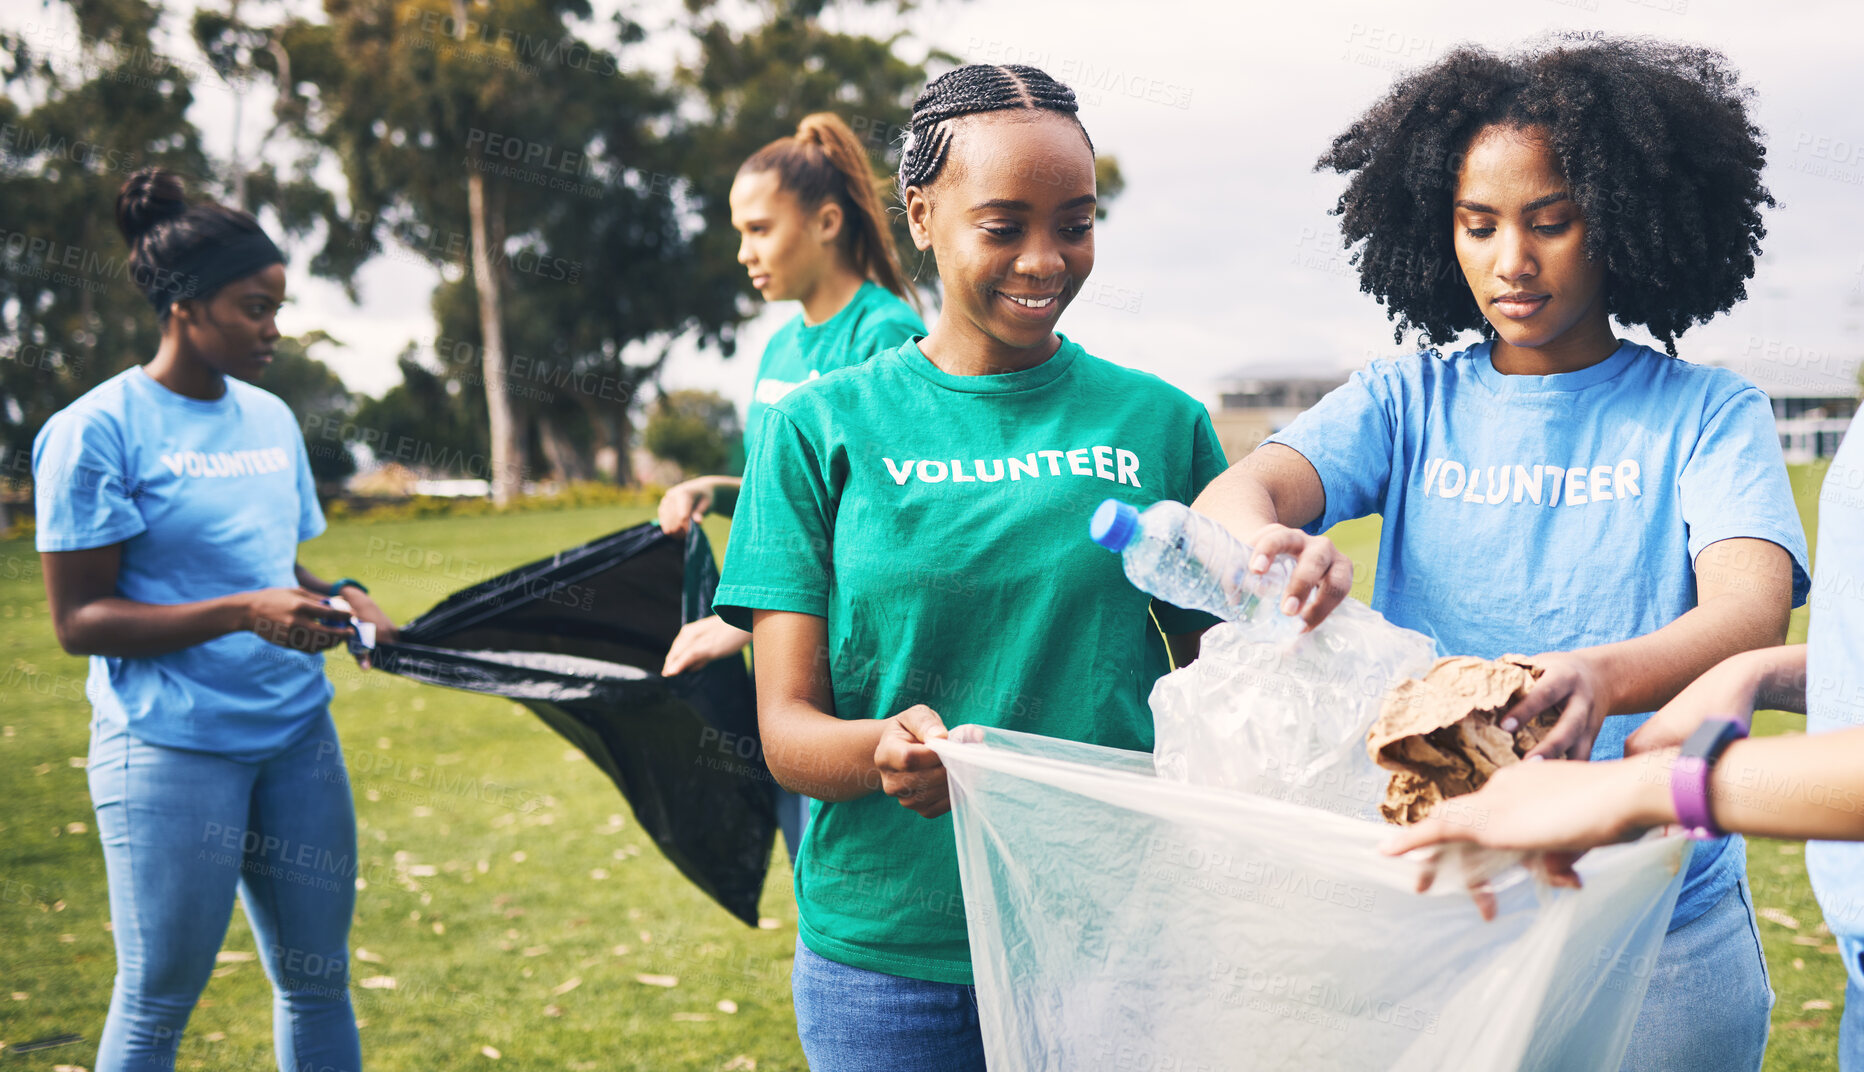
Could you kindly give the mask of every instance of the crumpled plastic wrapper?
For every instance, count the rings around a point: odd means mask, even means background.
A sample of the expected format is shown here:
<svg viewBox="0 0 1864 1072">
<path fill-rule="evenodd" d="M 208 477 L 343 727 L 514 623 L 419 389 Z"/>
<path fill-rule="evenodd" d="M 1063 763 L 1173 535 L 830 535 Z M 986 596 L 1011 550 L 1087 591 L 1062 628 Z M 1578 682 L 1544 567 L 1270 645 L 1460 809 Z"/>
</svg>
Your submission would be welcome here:
<svg viewBox="0 0 1864 1072">
<path fill-rule="evenodd" d="M 1391 623 L 1359 601 L 1348 598 L 1315 630 L 1290 643 L 1262 640 L 1262 631 L 1243 624 L 1225 622 L 1205 633 L 1197 660 L 1157 681 L 1150 696 L 1156 734 L 1154 762 L 1160 778 L 1261 795 L 1375 822 L 1386 777 L 1362 746 L 1379 713 L 1381 701 L 1395 684 L 1426 673 L 1436 654 L 1430 638 Z"/>
<path fill-rule="evenodd" d="M 1494 660 L 1458 656 L 1439 659 L 1422 679 L 1409 679 L 1394 686 L 1386 695 L 1378 718 L 1367 735 L 1367 751 L 1378 765 L 1392 771 L 1380 812 L 1392 824 L 1409 825 L 1420 821 L 1445 799 L 1477 791 L 1498 768 L 1518 762 L 1556 725 L 1562 708 L 1557 704 L 1510 734 L 1499 727 L 1500 714 L 1528 692 L 1545 669 L 1517 655 Z"/>
</svg>

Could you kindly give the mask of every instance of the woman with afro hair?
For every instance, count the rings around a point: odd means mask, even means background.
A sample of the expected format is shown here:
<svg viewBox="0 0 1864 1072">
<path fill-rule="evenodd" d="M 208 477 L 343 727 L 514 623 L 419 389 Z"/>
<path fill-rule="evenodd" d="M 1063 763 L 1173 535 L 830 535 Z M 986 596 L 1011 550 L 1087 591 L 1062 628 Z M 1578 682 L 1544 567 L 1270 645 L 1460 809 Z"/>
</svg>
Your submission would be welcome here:
<svg viewBox="0 0 1864 1072">
<path fill-rule="evenodd" d="M 1349 177 L 1337 210 L 1364 289 L 1386 306 L 1400 336 L 1415 329 L 1432 347 L 1419 354 L 1372 363 L 1212 484 L 1195 503 L 1253 545 L 1260 569 L 1278 552 L 1299 556 L 1286 604 L 1316 624 L 1348 593 L 1353 565 L 1321 534 L 1340 521 L 1377 513 L 1383 520 L 1373 605 L 1395 623 L 1427 633 L 1443 654 L 1531 653 L 1545 673 L 1504 718 L 1504 730 L 1557 706 L 1560 720 L 1530 759 L 1610 759 L 1639 748 L 1638 726 L 1701 673 L 1734 653 L 1779 644 L 1808 587 L 1805 544 L 1765 395 L 1735 373 L 1678 359 L 1677 336 L 1741 301 L 1761 245 L 1764 147 L 1747 111 L 1750 93 L 1718 52 L 1645 41 L 1603 40 L 1502 55 L 1467 46 L 1403 80 L 1337 139 L 1318 164 Z M 1624 1064 L 1625 1069 L 1759 1069 L 1773 1001 L 1747 887 L 1742 839 L 1728 836 L 1696 845 Z M 1617 337 L 1613 324 L 1647 330 L 1662 350 Z M 1446 356 L 1436 349 L 1473 330 L 1481 340 Z"/>
</svg>

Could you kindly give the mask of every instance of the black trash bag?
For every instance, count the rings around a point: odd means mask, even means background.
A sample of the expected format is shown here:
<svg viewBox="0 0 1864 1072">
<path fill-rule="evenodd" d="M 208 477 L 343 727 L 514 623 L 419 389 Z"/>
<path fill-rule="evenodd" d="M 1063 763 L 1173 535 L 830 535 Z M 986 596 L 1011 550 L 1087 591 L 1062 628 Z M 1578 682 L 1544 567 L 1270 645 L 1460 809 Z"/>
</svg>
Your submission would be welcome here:
<svg viewBox="0 0 1864 1072">
<path fill-rule="evenodd" d="M 422 682 L 509 698 L 527 707 L 590 758 L 619 788 L 643 828 L 679 870 L 735 917 L 754 927 L 777 826 L 771 778 L 761 756 L 751 682 L 742 660 L 729 657 L 669 679 L 658 673 L 681 625 L 710 614 L 718 574 L 708 542 L 696 524 L 683 543 L 649 521 L 460 590 L 402 628 L 397 642 L 380 644 L 372 659 L 377 668 Z"/>
</svg>

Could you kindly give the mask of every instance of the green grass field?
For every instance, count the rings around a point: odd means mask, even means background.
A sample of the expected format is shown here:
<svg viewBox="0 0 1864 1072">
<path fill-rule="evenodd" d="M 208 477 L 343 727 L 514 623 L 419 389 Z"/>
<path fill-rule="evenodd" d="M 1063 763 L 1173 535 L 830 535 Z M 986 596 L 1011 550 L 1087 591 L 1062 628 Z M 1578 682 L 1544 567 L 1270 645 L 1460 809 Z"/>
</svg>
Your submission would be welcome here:
<svg viewBox="0 0 1864 1072">
<path fill-rule="evenodd" d="M 360 672 L 346 657 L 327 659 L 359 816 L 362 888 L 354 930 L 354 998 L 371 1069 L 803 1070 L 787 988 L 795 921 L 787 866 L 777 852 L 757 931 L 743 927 L 687 885 L 647 842 L 606 777 L 515 704 Z M 84 662 L 58 650 L 47 618 L 38 560 L 27 539 L 0 542 L 0 801 L 0 1043 L 0 1069 L 91 1068 L 114 974 L 104 874 L 83 768 L 89 709 L 83 698 Z M 340 524 L 302 550 L 305 563 L 323 576 L 361 576 L 397 621 L 414 616 L 457 587 L 647 517 L 642 508 L 591 508 L 454 520 Z M 1773 911 L 1761 926 L 1777 992 L 1769 1070 L 1831 1068 L 1844 976 L 1807 884 L 1799 844 L 1757 841 L 1749 849 L 1756 904 Z M 178 1069 L 271 1069 L 269 992 L 242 914 L 236 909 L 220 964 L 182 1045 Z M 453 767 L 508 788 L 498 792 L 435 792 L 415 768 Z M 1377 523 L 1342 526 L 1335 538 L 1365 569 L 1357 595 L 1368 595 Z M 1793 473 L 1810 534 L 1820 470 Z M 10 1047 L 69 1033 L 85 1041 L 22 1055 Z M 1797 716 L 1765 715 L 1766 732 L 1798 730 Z M 1804 638 L 1804 611 L 1795 616 L 1793 640 Z M 718 546 L 726 532 L 707 523 Z"/>
</svg>

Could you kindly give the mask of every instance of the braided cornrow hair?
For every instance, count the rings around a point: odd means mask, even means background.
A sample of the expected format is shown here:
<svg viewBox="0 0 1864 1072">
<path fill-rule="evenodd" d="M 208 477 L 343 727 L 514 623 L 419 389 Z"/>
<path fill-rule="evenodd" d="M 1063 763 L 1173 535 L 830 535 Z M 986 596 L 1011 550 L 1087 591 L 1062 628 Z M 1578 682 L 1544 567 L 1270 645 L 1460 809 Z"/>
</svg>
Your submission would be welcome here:
<svg viewBox="0 0 1864 1072">
<path fill-rule="evenodd" d="M 1080 127 L 1075 92 L 1037 67 L 1018 65 L 968 65 L 954 69 L 929 83 L 916 99 L 901 154 L 899 186 L 902 201 L 907 187 L 927 185 L 939 174 L 948 158 L 953 134 L 953 120 L 969 115 L 1007 110 L 1050 111 L 1069 116 Z M 1082 133 L 1092 153 L 1092 143 L 1082 126 Z"/>
</svg>

